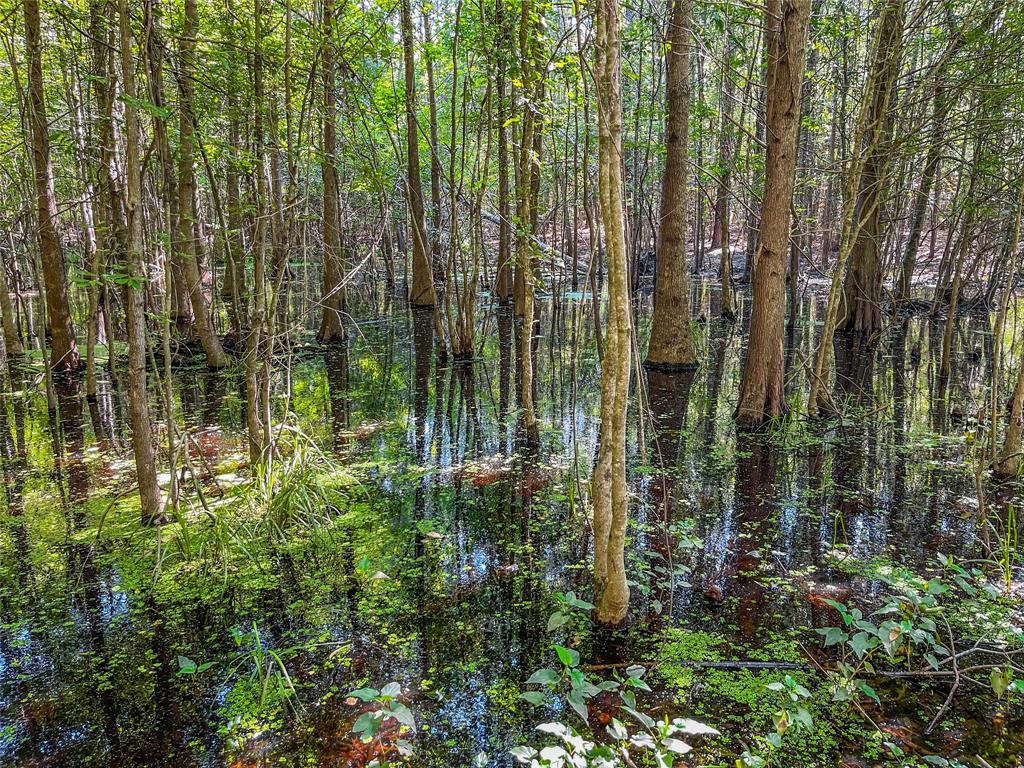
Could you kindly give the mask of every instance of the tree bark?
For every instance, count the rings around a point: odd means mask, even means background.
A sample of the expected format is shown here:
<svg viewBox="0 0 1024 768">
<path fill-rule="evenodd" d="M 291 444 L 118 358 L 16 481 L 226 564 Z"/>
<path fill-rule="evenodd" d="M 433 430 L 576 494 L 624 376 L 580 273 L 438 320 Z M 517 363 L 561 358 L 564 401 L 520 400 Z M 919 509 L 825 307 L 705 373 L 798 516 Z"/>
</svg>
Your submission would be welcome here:
<svg viewBox="0 0 1024 768">
<path fill-rule="evenodd" d="M 662 187 L 662 200 L 656 259 L 654 306 L 649 344 L 644 366 L 667 370 L 694 369 L 697 364 L 691 326 L 689 284 L 686 273 L 686 239 L 688 160 L 689 74 L 689 41 L 691 17 L 691 0 L 672 0 L 668 34 L 666 105 L 666 156 Z"/>
<path fill-rule="evenodd" d="M 512 301 L 513 294 L 513 262 L 509 175 L 508 171 L 509 157 L 508 119 L 509 105 L 507 89 L 507 74 L 509 50 L 509 39 L 505 9 L 503 0 L 496 0 L 495 21 L 498 30 L 497 61 L 497 114 L 498 210 L 498 226 L 499 232 L 496 275 L 494 293 L 503 307 Z"/>
<path fill-rule="evenodd" d="M 903 0 L 889 0 L 882 9 L 879 17 L 872 68 L 869 79 L 873 86 L 870 93 L 871 103 L 865 139 L 867 148 L 860 181 L 858 208 L 860 224 L 854 243 L 844 284 L 838 330 L 873 337 L 882 329 L 881 291 L 883 274 L 880 254 L 882 198 L 886 185 L 892 150 L 892 123 L 890 105 L 900 70 L 905 9 Z"/>
<path fill-rule="evenodd" d="M 157 477 L 148 399 L 146 360 L 147 356 L 147 340 L 145 310 L 146 271 L 143 252 L 141 189 L 142 185 L 138 120 L 135 106 L 136 92 L 128 0 L 118 0 L 122 86 L 125 94 L 125 158 L 126 190 L 125 209 L 128 238 L 124 269 L 129 278 L 123 285 L 128 342 L 127 388 L 129 417 L 140 498 L 143 524 L 158 524 L 161 520 L 163 512 Z"/>
<path fill-rule="evenodd" d="M 796 160 L 796 143 L 804 75 L 805 49 L 810 8 L 809 0 L 770 0 L 767 9 L 767 32 L 766 131 L 767 143 L 764 192 L 760 226 L 760 237 L 753 283 L 753 303 L 748 344 L 735 419 L 742 428 L 757 428 L 786 411 L 783 356 L 786 260 L 790 231 L 790 217 Z"/>
<path fill-rule="evenodd" d="M 6 354 L 8 358 L 23 356 L 24 348 L 16 320 L 16 314 L 10 298 L 10 282 L 8 278 L 8 270 L 5 261 L 0 257 L 0 318 L 2 322 Z M 11 246 L 10 258 L 14 259 L 13 238 L 9 232 L 8 239 Z"/>
<path fill-rule="evenodd" d="M 625 576 L 624 545 L 628 516 L 628 495 L 626 483 L 626 424 L 631 366 L 631 324 L 621 163 L 622 153 L 622 114 L 619 0 L 598 0 L 595 77 L 597 82 L 599 150 L 599 190 L 609 281 L 609 301 L 607 330 L 601 368 L 600 429 L 597 461 L 592 479 L 594 546 L 594 591 L 597 623 L 608 626 L 620 625 L 626 618 L 629 602 L 629 589 Z"/>
<path fill-rule="evenodd" d="M 426 228 L 420 164 L 417 111 L 414 38 L 411 0 L 401 0 L 401 21 L 404 63 L 405 104 L 407 143 L 407 195 L 412 243 L 412 277 L 408 300 L 413 307 L 433 307 L 436 303 L 436 294 L 433 282 Z"/>
<path fill-rule="evenodd" d="M 323 316 L 316 338 L 322 342 L 339 341 L 345 339 L 345 329 L 342 320 L 344 305 L 341 229 L 339 202 L 339 183 L 336 162 L 337 143 L 336 130 L 336 71 L 334 47 L 335 13 L 335 0 L 324 0 L 323 17 L 323 61 L 322 68 L 324 108 L 322 129 L 323 155 L 321 162 L 324 200 L 323 205 L 323 247 L 324 293 L 321 300 Z"/>
<path fill-rule="evenodd" d="M 205 293 L 197 256 L 196 220 L 198 212 L 195 201 L 196 191 L 195 175 L 193 166 L 195 125 L 194 90 L 195 49 L 199 25 L 197 0 L 184 0 L 184 28 L 180 40 L 178 62 L 179 110 L 178 211 L 176 246 L 192 309 L 193 321 L 209 368 L 218 369 L 227 365 L 227 359 L 213 325 L 210 309 Z"/>
<path fill-rule="evenodd" d="M 50 156 L 49 126 L 45 109 L 39 0 L 24 0 L 25 39 L 28 64 L 28 110 L 31 129 L 31 151 L 33 166 L 33 177 L 37 206 L 37 233 L 46 297 L 46 309 L 51 348 L 50 367 L 55 375 L 65 375 L 77 372 L 80 361 L 71 316 L 67 290 L 67 277 L 63 251 L 57 230 L 57 209 Z"/>
</svg>

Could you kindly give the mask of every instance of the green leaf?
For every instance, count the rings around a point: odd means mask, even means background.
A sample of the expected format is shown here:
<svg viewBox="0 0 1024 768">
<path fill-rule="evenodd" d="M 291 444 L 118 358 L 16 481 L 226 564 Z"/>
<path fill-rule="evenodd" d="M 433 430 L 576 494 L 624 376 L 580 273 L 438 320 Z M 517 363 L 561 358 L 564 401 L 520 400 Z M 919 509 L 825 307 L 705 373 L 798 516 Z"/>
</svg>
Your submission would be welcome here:
<svg viewBox="0 0 1024 768">
<path fill-rule="evenodd" d="M 525 684 L 537 684 L 549 686 L 556 684 L 559 678 L 558 674 L 553 670 L 547 668 L 543 668 L 534 672 Z"/>
<path fill-rule="evenodd" d="M 867 651 L 877 646 L 879 642 L 877 637 L 870 635 L 866 632 L 862 631 L 855 634 L 849 642 L 850 647 L 854 650 L 858 657 L 863 657 Z"/>
<path fill-rule="evenodd" d="M 122 91 L 120 95 L 121 100 L 130 107 L 146 112 L 151 115 L 166 120 L 173 114 L 169 108 L 162 107 L 146 100 L 131 96 Z"/>
<path fill-rule="evenodd" d="M 551 632 L 559 628 L 569 622 L 571 618 L 570 616 L 562 612 L 559 611 L 552 614 L 549 618 L 546 631 Z"/>
<path fill-rule="evenodd" d="M 1013 682 L 1013 676 L 1011 671 L 997 668 L 993 668 L 990 675 L 990 681 L 994 692 L 1000 700 Z"/>
<path fill-rule="evenodd" d="M 538 691 L 527 691 L 519 693 L 519 698 L 524 700 L 535 706 L 539 706 L 545 703 L 545 693 Z"/>
<path fill-rule="evenodd" d="M 411 711 L 406 705 L 399 703 L 393 703 L 390 708 L 390 715 L 400 723 L 412 729 L 415 729 L 415 720 Z"/>
<path fill-rule="evenodd" d="M 360 735 L 363 739 L 368 740 L 373 738 L 379 731 L 381 724 L 381 719 L 376 712 L 364 712 L 355 722 L 353 726 L 353 732 Z"/>
<path fill-rule="evenodd" d="M 574 691 L 567 697 L 567 701 L 573 709 L 585 723 L 588 722 L 589 716 L 587 708 L 582 696 L 578 691 Z"/>
<path fill-rule="evenodd" d="M 348 693 L 347 696 L 356 698 L 366 702 L 375 700 L 380 695 L 378 690 L 370 688 L 360 688 Z"/>
<path fill-rule="evenodd" d="M 567 667 L 576 667 L 579 663 L 581 655 L 576 651 L 557 644 L 553 646 L 561 663 Z"/>
<path fill-rule="evenodd" d="M 873 688 L 867 682 L 858 682 L 858 688 L 878 705 L 881 704 L 879 696 Z"/>
<path fill-rule="evenodd" d="M 823 647 L 829 647 L 837 644 L 844 643 L 849 639 L 849 635 L 839 627 L 826 627 L 828 628 L 817 629 L 816 632 L 824 636 Z"/>
</svg>

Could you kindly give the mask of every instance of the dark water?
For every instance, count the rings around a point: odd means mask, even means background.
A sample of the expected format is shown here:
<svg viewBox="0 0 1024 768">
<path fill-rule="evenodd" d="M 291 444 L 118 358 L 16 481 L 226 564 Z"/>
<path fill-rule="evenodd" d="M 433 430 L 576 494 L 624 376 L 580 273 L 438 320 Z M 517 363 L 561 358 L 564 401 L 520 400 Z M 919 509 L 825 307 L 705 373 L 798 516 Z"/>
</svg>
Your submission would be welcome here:
<svg viewBox="0 0 1024 768">
<path fill-rule="evenodd" d="M 727 657 L 773 659 L 782 640 L 816 644 L 810 629 L 837 623 L 822 594 L 869 606 L 882 598 L 881 581 L 836 567 L 836 553 L 860 561 L 923 567 L 939 552 L 972 559 L 981 551 L 967 439 L 986 412 L 991 342 L 986 318 L 962 319 L 954 374 L 938 409 L 940 325 L 914 318 L 888 332 L 870 355 L 837 352 L 845 419 L 816 425 L 795 422 L 768 440 L 736 434 L 731 418 L 739 382 L 744 325 L 721 323 L 713 286 L 694 289 L 702 367 L 694 374 L 650 374 L 636 385 L 630 432 L 632 629 L 614 641 L 596 639 L 584 628 L 546 631 L 556 591 L 589 595 L 590 537 L 581 490 L 587 481 L 597 435 L 599 372 L 589 300 L 542 301 L 536 357 L 540 455 L 525 458 L 517 423 L 517 323 L 495 308 L 479 313 L 478 358 L 468 365 L 437 365 L 431 321 L 388 302 L 369 307 L 348 346 L 326 350 L 301 345 L 275 366 L 276 409 L 303 437 L 294 441 L 318 463 L 337 467 L 331 505 L 288 497 L 298 512 L 275 533 L 257 499 L 236 489 L 244 468 L 244 388 L 239 375 L 184 368 L 175 375 L 174 394 L 189 445 L 183 521 L 155 534 L 137 526 L 123 398 L 108 379 L 95 403 L 66 388 L 48 399 L 38 375 L 16 371 L 5 379 L 0 429 L 6 501 L 0 532 L 0 764 L 23 766 L 362 765 L 372 758 L 350 734 L 360 707 L 344 700 L 351 689 L 397 681 L 417 718 L 416 765 L 463 766 L 484 750 L 498 766 L 546 715 L 516 698 L 533 669 L 551 664 L 550 642 L 578 645 L 588 663 L 652 660 L 661 640 L 678 627 L 718 637 Z M 956 736 L 941 744 L 907 737 L 929 751 L 986 756 L 992 765 L 1019 765 L 1024 751 L 1013 711 L 994 719 L 990 701 L 957 699 Z M 874 715 L 891 729 L 918 733 L 946 692 L 903 688 L 890 692 L 896 702 Z M 818 304 L 810 301 L 787 346 L 788 386 L 802 396 Z M 712 722 L 727 722 L 731 712 L 673 694 L 666 678 L 651 702 L 663 711 L 693 710 Z M 843 720 L 828 751 L 792 764 L 834 765 L 859 749 Z M 278 477 L 275 496 L 283 499 L 293 487 Z"/>
</svg>

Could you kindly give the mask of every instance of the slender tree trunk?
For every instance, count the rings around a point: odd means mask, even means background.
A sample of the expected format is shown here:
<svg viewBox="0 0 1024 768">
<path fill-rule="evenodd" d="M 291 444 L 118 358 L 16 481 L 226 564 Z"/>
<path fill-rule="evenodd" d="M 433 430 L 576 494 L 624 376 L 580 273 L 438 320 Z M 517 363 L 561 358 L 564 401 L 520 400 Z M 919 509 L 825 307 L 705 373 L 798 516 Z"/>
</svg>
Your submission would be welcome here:
<svg viewBox="0 0 1024 768">
<path fill-rule="evenodd" d="M 890 107 L 900 70 L 905 10 L 904 0 L 888 0 L 880 13 L 870 80 L 873 86 L 869 95 L 871 102 L 866 138 L 867 148 L 860 181 L 858 212 L 860 222 L 843 288 L 843 299 L 840 311 L 839 331 L 873 337 L 882 329 L 881 291 L 883 278 L 880 250 L 882 234 L 881 212 L 892 151 L 891 135 L 893 122 Z"/>
<path fill-rule="evenodd" d="M 662 187 L 662 202 L 656 259 L 654 307 L 649 344 L 645 365 L 663 370 L 681 370 L 696 368 L 696 355 L 692 335 L 690 312 L 690 291 L 686 273 L 686 238 L 688 162 L 689 72 L 689 45 L 691 10 L 691 0 L 672 0 L 668 34 L 666 105 L 666 156 Z"/>
<path fill-rule="evenodd" d="M 409 290 L 409 300 L 413 307 L 433 307 L 436 303 L 436 295 L 433 282 L 426 228 L 420 164 L 417 113 L 415 60 L 415 44 L 412 15 L 411 0 L 401 0 L 401 19 L 404 61 L 405 105 L 407 144 L 407 195 L 412 243 L 412 278 Z"/>
<path fill-rule="evenodd" d="M 24 0 L 25 39 L 28 64 L 28 110 L 31 129 L 31 151 L 37 208 L 36 228 L 46 296 L 46 309 L 51 349 L 50 368 L 55 375 L 75 374 L 79 367 L 79 356 L 68 300 L 66 267 L 57 228 L 57 209 L 50 156 L 49 129 L 45 105 L 42 65 L 42 45 L 40 29 L 40 12 L 38 0 Z"/>
<path fill-rule="evenodd" d="M 246 310 L 244 242 L 240 184 L 237 156 L 232 156 L 227 159 L 225 175 L 227 226 L 228 230 L 225 234 L 226 263 L 220 291 L 221 298 L 227 306 L 234 346 L 241 343 Z M 229 142 L 232 147 L 239 147 L 241 140 L 237 98 L 233 93 L 229 99 Z"/>
<path fill-rule="evenodd" d="M 882 79 L 886 69 L 879 63 L 872 68 L 858 114 L 851 151 L 843 185 L 840 238 L 823 325 L 816 352 L 814 370 L 812 374 L 808 402 L 808 415 L 815 416 L 829 404 L 828 380 L 834 356 L 834 337 L 843 309 L 844 271 L 856 244 L 860 239 L 861 228 L 874 211 L 861 206 L 858 190 L 863 188 L 863 172 L 869 160 L 878 155 L 877 145 L 882 136 L 877 120 L 878 112 L 887 110 L 887 102 L 879 102 L 875 95 L 876 88 L 887 87 Z M 891 35 L 891 25 L 883 23 L 884 13 L 876 28 L 873 46 L 875 51 L 885 51 L 880 46 L 884 35 Z M 865 345 L 852 345 L 858 349 Z M 873 200 L 877 207 L 878 198 Z"/>
<path fill-rule="evenodd" d="M 719 160 L 721 167 L 716 207 L 718 240 L 717 247 L 721 247 L 720 262 L 721 294 L 720 312 L 722 317 L 728 320 L 735 319 L 732 292 L 732 283 L 730 207 L 730 201 L 736 139 L 733 124 L 735 92 L 729 72 L 732 50 L 728 22 L 728 9 L 723 9 L 723 65 L 721 95 L 721 118 L 719 152 Z"/>
<path fill-rule="evenodd" d="M 497 61 L 497 126 L 498 198 L 499 234 L 496 275 L 494 293 L 503 307 L 512 301 L 513 294 L 513 261 L 509 171 L 509 138 L 508 134 L 509 106 L 507 76 L 509 49 L 509 37 L 504 0 L 496 0 L 495 13 L 495 24 L 498 30 Z"/>
<path fill-rule="evenodd" d="M 609 310 L 604 352 L 601 364 L 600 432 L 597 461 L 592 479 L 594 546 L 594 589 L 597 623 L 608 626 L 620 625 L 626 618 L 629 602 L 629 589 L 625 575 L 624 546 L 628 516 L 628 494 L 626 480 L 626 428 L 632 348 L 622 171 L 622 114 L 619 0 L 598 0 L 595 75 L 597 87 L 599 143 L 599 189 L 609 280 Z"/>
<path fill-rule="evenodd" d="M 12 304 L 10 294 L 11 288 L 8 276 L 8 269 L 3 258 L 0 258 L 0 318 L 2 322 L 6 354 L 9 359 L 13 357 L 21 357 L 24 353 L 24 349 L 16 319 L 16 311 Z M 14 259 L 13 238 L 9 231 L 8 240 L 11 246 L 10 258 Z"/>
<path fill-rule="evenodd" d="M 1020 242 L 1022 219 L 1024 215 L 1024 174 L 1019 181 L 1015 218 L 1008 248 L 1008 254 L 1011 265 L 993 331 L 993 360 L 991 372 L 991 409 L 990 418 L 993 459 L 995 455 L 999 396 L 1001 380 L 1002 346 L 1007 310 L 1017 276 L 1018 247 Z M 1010 399 L 1002 448 L 993 464 L 993 472 L 997 478 L 1004 479 L 1016 476 L 1019 468 L 1022 436 L 1024 432 L 1024 363 L 1019 368 L 1015 386 Z"/>
<path fill-rule="evenodd" d="M 194 325 L 206 356 L 207 365 L 212 369 L 223 368 L 228 362 L 213 324 L 210 308 L 205 293 L 197 256 L 196 222 L 198 213 L 195 202 L 196 186 L 193 164 L 195 126 L 194 81 L 196 40 L 199 26 L 197 0 L 184 0 L 184 27 L 179 45 L 178 68 L 179 103 L 178 206 L 177 250 L 191 305 Z"/>
<path fill-rule="evenodd" d="M 928 142 L 928 148 L 919 186 L 914 196 L 914 202 L 911 214 L 910 227 L 904 252 L 896 294 L 897 310 L 909 301 L 918 248 L 925 221 L 932 188 L 936 177 L 941 154 L 945 146 L 943 136 L 946 128 L 945 121 L 952 103 L 946 91 L 946 84 L 940 81 L 936 86 L 934 98 Z"/>
<path fill-rule="evenodd" d="M 740 427 L 755 428 L 785 413 L 783 342 L 784 338 L 785 280 L 796 157 L 796 143 L 804 75 L 805 48 L 810 7 L 810 0 L 770 0 L 766 10 L 767 36 L 766 126 L 767 144 L 764 192 L 760 228 L 760 236 L 753 287 L 753 304 L 747 353 L 743 369 L 736 418 Z"/>
<path fill-rule="evenodd" d="M 532 179 L 536 163 L 533 142 L 535 121 L 538 120 L 536 95 L 538 74 L 534 65 L 532 36 L 535 26 L 531 3 L 526 0 L 521 5 L 519 37 L 520 70 L 522 74 L 523 92 L 527 97 L 523 102 L 516 180 L 516 237 L 515 310 L 522 319 L 522 332 L 520 336 L 520 396 L 527 442 L 534 449 L 539 443 L 539 430 L 534 403 L 533 345 L 535 313 L 535 288 L 533 228 L 529 225 L 533 219 L 531 209 L 533 183 Z"/>
<path fill-rule="evenodd" d="M 434 75 L 434 58 L 432 32 L 429 12 L 424 6 L 422 14 L 424 46 L 424 58 L 427 82 L 430 146 L 430 191 L 431 195 L 430 230 L 428 237 L 430 246 L 432 276 L 435 285 L 443 284 L 446 278 L 446 271 L 441 249 L 441 166 L 439 154 L 439 137 L 437 107 L 437 96 Z M 451 216 L 455 216 L 454 207 L 456 201 L 452 201 L 453 210 Z"/>
<path fill-rule="evenodd" d="M 128 0 L 118 0 L 120 39 L 120 63 L 125 102 L 125 159 L 126 193 L 125 209 L 128 237 L 125 272 L 132 279 L 125 281 L 123 289 L 128 340 L 127 392 L 129 404 L 128 408 L 143 524 L 156 524 L 161 521 L 163 510 L 157 478 L 149 409 L 146 362 L 147 356 L 147 338 L 144 299 L 147 278 L 143 252 L 141 188 L 142 184 L 138 117 L 136 111 L 135 61 L 133 55 Z"/>
<path fill-rule="evenodd" d="M 323 17 L 323 59 L 322 70 L 324 107 L 322 131 L 323 145 L 323 155 L 321 163 L 323 182 L 323 246 L 324 293 L 321 300 L 323 313 L 317 339 L 322 342 L 338 341 L 345 339 L 345 329 L 342 320 L 344 301 L 341 228 L 339 204 L 339 184 L 336 163 L 337 142 L 336 133 L 336 71 L 334 45 L 335 25 L 335 0 L 324 0 Z"/>
<path fill-rule="evenodd" d="M 178 231 L 178 203 L 177 182 L 168 134 L 168 124 L 166 116 L 170 111 L 166 106 L 163 91 L 163 58 L 164 44 L 160 31 L 160 13 L 158 0 L 145 0 L 144 9 L 146 42 L 145 51 L 149 100 L 157 110 L 152 122 L 154 142 L 160 167 L 160 177 L 162 197 L 167 209 L 167 228 L 172 234 Z M 166 249 L 164 289 L 169 295 L 169 308 L 172 323 L 178 332 L 189 331 L 192 326 L 191 308 L 177 249 L 173 246 Z"/>
</svg>

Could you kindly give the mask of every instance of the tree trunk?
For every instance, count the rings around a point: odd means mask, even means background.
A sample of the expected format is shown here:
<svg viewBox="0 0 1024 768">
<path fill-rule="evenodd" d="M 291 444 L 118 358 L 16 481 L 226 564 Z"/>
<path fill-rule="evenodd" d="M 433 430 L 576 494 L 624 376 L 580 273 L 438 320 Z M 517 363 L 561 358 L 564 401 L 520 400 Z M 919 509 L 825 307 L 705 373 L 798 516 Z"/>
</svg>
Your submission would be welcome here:
<svg viewBox="0 0 1024 768">
<path fill-rule="evenodd" d="M 149 409 L 146 362 L 147 354 L 147 339 L 144 301 L 146 280 L 146 271 L 143 255 L 141 188 L 142 184 L 138 122 L 136 110 L 135 63 L 133 55 L 128 0 L 118 0 L 120 34 L 120 63 L 125 102 L 125 135 L 126 213 L 128 240 L 125 256 L 125 273 L 132 278 L 123 285 L 128 342 L 127 388 L 129 417 L 140 498 L 143 525 L 160 523 L 162 516 L 162 504 L 157 478 Z"/>
<path fill-rule="evenodd" d="M 323 182 L 323 248 L 324 293 L 321 301 L 323 314 L 317 337 L 320 342 L 339 341 L 345 339 L 345 329 L 341 319 L 344 308 L 344 296 L 338 171 L 336 165 L 337 140 L 336 135 L 336 71 L 334 45 L 335 13 L 335 0 L 324 0 L 323 17 L 323 63 L 322 67 L 324 108 L 322 129 L 323 155 L 321 163 Z"/>
<path fill-rule="evenodd" d="M 696 368 L 696 355 L 692 335 L 690 312 L 690 292 L 686 272 L 686 237 L 688 165 L 689 67 L 689 47 L 691 0 L 674 0 L 671 9 L 668 34 L 666 105 L 666 156 L 662 187 L 662 200 L 656 259 L 654 306 L 648 350 L 644 365 L 662 370 L 683 370 Z"/>
<path fill-rule="evenodd" d="M 509 175 L 508 171 L 509 157 L 508 119 L 509 105 L 507 89 L 507 57 L 509 53 L 509 37 L 503 0 L 496 0 L 495 23 L 498 29 L 499 41 L 497 47 L 497 122 L 498 202 L 499 232 L 496 275 L 494 293 L 502 306 L 507 305 L 513 298 L 513 262 Z"/>
<path fill-rule="evenodd" d="M 721 95 L 721 119 L 719 153 L 719 160 L 721 167 L 716 205 L 717 225 L 717 246 L 713 240 L 712 248 L 721 247 L 720 262 L 721 294 L 720 315 L 729 321 L 735 318 L 732 293 L 732 283 L 730 207 L 730 201 L 736 139 L 733 124 L 733 110 L 735 99 L 734 87 L 729 72 L 732 50 L 728 22 L 728 9 L 723 11 L 723 65 Z"/>
<path fill-rule="evenodd" d="M 753 283 L 753 303 L 747 352 L 743 369 L 736 419 L 741 428 L 756 428 L 785 412 L 783 343 L 784 337 L 785 280 L 796 157 L 796 143 L 804 75 L 805 47 L 810 7 L 809 0 L 770 0 L 766 11 L 767 29 L 766 131 L 767 143 L 764 192 L 760 226 L 760 238 Z"/>
<path fill-rule="evenodd" d="M 243 225 L 238 160 L 236 155 L 227 159 L 225 175 L 227 226 L 228 230 L 225 234 L 225 246 L 227 259 L 220 291 L 221 298 L 227 306 L 234 345 L 241 342 L 246 313 L 244 240 L 242 232 Z M 230 95 L 229 142 L 234 149 L 240 146 L 241 138 L 239 108 L 236 95 Z"/>
<path fill-rule="evenodd" d="M 419 137 L 417 113 L 414 37 L 411 4 L 411 0 L 401 0 L 401 19 L 404 61 L 405 106 L 407 141 L 407 195 L 412 243 L 412 277 L 408 300 L 413 307 L 433 307 L 436 303 L 436 295 L 433 282 L 426 228 L 419 153 Z"/>
<path fill-rule="evenodd" d="M 871 104 L 865 139 L 867 148 L 860 181 L 858 213 L 860 224 L 851 254 L 849 268 L 846 274 L 838 330 L 873 337 L 882 329 L 881 291 L 883 278 L 880 251 L 882 233 L 881 222 L 882 202 L 893 148 L 891 143 L 892 123 L 890 105 L 900 70 L 905 9 L 903 0 L 889 0 L 881 10 L 871 71 L 869 75 Z"/>
<path fill-rule="evenodd" d="M 79 356 L 71 316 L 67 290 L 68 280 L 62 248 L 56 226 L 58 217 L 50 157 L 49 126 L 45 109 L 39 0 L 24 0 L 25 38 L 28 63 L 28 108 L 31 131 L 31 152 L 34 172 L 33 176 L 37 205 L 37 219 L 36 223 L 45 290 L 48 327 L 51 349 L 50 367 L 54 374 L 64 375 L 76 372 L 79 367 Z"/>
<path fill-rule="evenodd" d="M 0 257 L 0 317 L 2 323 L 6 354 L 8 359 L 24 355 L 24 349 L 20 334 L 17 326 L 15 310 L 12 304 L 10 296 L 10 282 L 8 278 L 8 270 L 4 260 Z M 10 259 L 14 259 L 13 237 L 9 231 L 7 240 L 11 245 Z"/>
<path fill-rule="evenodd" d="M 607 331 L 601 368 L 600 429 L 597 461 L 592 478 L 594 549 L 594 591 L 597 623 L 608 626 L 620 625 L 626 618 L 629 600 L 624 561 L 624 545 L 628 516 L 628 495 L 626 481 L 626 424 L 631 364 L 631 322 L 625 230 L 622 171 L 622 117 L 619 0 L 598 0 L 595 76 L 597 86 L 599 140 L 599 189 L 609 280 L 609 301 Z M 681 0 L 689 10 L 688 0 Z"/>
<path fill-rule="evenodd" d="M 445 283 L 446 273 L 445 263 L 441 251 L 441 166 L 439 152 L 439 137 L 437 107 L 437 97 L 434 74 L 434 55 L 430 14 L 424 5 L 422 15 L 424 46 L 424 57 L 427 81 L 430 147 L 430 185 L 431 203 L 429 240 L 432 275 L 435 286 Z"/>
<path fill-rule="evenodd" d="M 519 30 L 520 66 L 525 97 L 523 104 L 516 178 L 516 229 L 515 311 L 522 319 L 522 332 L 520 336 L 520 397 L 527 443 L 534 449 L 539 443 L 539 430 L 534 404 L 533 346 L 535 311 L 534 239 L 531 226 L 532 178 L 536 161 L 533 144 L 534 122 L 539 119 L 536 99 L 529 98 L 536 93 L 537 75 L 532 59 L 533 55 L 531 33 L 534 28 L 534 18 L 529 0 L 522 3 Z"/>
<path fill-rule="evenodd" d="M 194 98 L 194 78 L 196 38 L 198 34 L 199 20 L 196 0 L 184 0 L 184 27 L 179 46 L 178 69 L 179 105 L 178 210 L 176 246 L 191 305 L 195 328 L 206 356 L 207 364 L 211 369 L 223 368 L 228 362 L 213 325 L 210 309 L 205 293 L 197 256 L 196 220 L 198 212 L 195 202 L 196 188 L 193 160 L 195 125 Z"/>
</svg>

